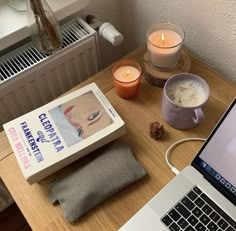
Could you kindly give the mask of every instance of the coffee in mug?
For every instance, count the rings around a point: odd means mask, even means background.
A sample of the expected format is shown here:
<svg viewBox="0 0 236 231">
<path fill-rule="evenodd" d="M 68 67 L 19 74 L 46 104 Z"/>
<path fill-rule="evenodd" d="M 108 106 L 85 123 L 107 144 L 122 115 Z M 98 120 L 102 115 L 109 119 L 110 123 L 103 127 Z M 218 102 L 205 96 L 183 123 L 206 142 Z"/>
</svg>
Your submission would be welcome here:
<svg viewBox="0 0 236 231">
<path fill-rule="evenodd" d="M 168 79 L 165 85 L 163 90 L 162 107 L 162 115 L 164 120 L 170 125 L 175 128 L 180 129 L 186 129 L 191 128 L 200 123 L 204 118 L 204 114 L 202 109 L 203 105 L 207 102 L 209 95 L 209 87 L 205 81 L 199 76 L 188 73 L 180 73 Z"/>
<path fill-rule="evenodd" d="M 167 93 L 169 98 L 176 104 L 180 106 L 192 107 L 197 106 L 204 102 L 207 96 L 203 86 L 201 83 L 192 79 L 179 79 L 168 86 Z"/>
</svg>

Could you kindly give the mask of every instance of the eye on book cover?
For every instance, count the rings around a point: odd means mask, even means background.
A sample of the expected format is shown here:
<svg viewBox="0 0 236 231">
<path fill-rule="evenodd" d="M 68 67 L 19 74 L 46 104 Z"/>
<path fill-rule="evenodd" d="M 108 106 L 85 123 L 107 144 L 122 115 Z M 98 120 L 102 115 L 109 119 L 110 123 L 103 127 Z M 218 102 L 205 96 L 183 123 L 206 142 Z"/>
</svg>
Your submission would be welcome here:
<svg viewBox="0 0 236 231">
<path fill-rule="evenodd" d="M 58 170 L 107 143 L 125 134 L 125 127 L 123 121 L 104 95 L 102 93 L 96 84 L 92 83 L 80 89 L 51 102 L 39 108 L 9 122 L 3 125 L 5 131 L 25 179 L 30 183 L 35 183 Z"/>
</svg>

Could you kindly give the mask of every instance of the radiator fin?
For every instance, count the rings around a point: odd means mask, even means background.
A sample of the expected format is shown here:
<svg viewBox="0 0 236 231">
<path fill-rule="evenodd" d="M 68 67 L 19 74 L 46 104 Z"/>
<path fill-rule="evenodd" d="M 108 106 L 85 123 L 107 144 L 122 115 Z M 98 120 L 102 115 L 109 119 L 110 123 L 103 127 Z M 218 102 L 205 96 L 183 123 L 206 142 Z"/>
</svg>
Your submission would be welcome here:
<svg viewBox="0 0 236 231">
<path fill-rule="evenodd" d="M 0 84 L 14 77 L 18 74 L 47 59 L 51 56 L 43 53 L 39 51 L 33 46 L 32 41 L 24 46 L 0 58 Z M 58 52 L 63 52 L 64 49 L 85 38 L 93 32 L 85 27 L 87 27 L 80 18 L 77 18 L 72 21 L 62 26 L 63 43 L 60 51 Z"/>
</svg>

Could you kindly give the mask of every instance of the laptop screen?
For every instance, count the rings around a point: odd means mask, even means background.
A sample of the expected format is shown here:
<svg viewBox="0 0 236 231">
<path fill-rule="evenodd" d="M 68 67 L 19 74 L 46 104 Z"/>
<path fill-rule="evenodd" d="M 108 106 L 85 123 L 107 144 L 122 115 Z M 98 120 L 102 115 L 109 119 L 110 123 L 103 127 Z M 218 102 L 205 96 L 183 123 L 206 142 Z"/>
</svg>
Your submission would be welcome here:
<svg viewBox="0 0 236 231">
<path fill-rule="evenodd" d="M 195 158 L 191 164 L 196 168 L 203 174 L 205 178 L 209 180 L 213 186 L 214 186 L 231 201 L 236 205 L 236 97 L 231 105 L 230 105 L 205 142 Z"/>
</svg>

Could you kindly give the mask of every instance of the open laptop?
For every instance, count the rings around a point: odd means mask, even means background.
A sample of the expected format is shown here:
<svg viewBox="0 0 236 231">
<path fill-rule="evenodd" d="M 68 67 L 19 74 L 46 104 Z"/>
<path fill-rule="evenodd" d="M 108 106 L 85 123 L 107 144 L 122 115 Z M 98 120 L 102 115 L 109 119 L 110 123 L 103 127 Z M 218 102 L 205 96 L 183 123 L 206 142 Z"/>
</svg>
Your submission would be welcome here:
<svg viewBox="0 0 236 231">
<path fill-rule="evenodd" d="M 235 98 L 213 130 L 199 151 L 192 163 L 183 170 L 157 194 L 142 208 L 126 223 L 120 229 L 120 231 L 143 231 L 182 230 L 186 231 L 211 230 L 216 230 L 218 231 L 225 230 L 229 231 L 236 230 L 236 98 Z"/>
</svg>

